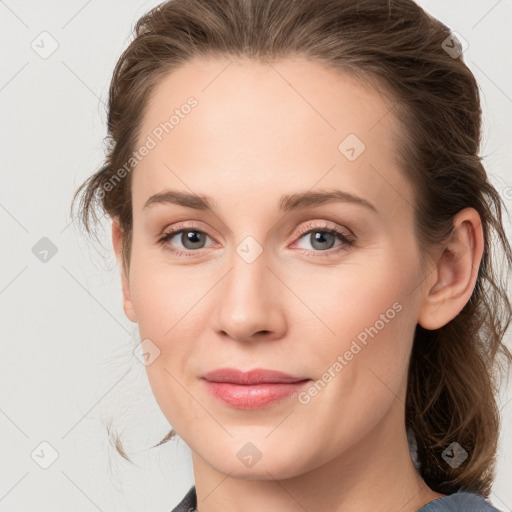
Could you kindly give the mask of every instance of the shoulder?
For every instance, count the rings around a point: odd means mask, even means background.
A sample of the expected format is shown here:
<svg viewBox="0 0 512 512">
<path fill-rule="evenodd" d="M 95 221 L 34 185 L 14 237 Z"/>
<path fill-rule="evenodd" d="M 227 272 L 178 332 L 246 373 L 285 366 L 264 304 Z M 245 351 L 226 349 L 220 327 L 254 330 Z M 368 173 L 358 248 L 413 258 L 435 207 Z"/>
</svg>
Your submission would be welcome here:
<svg viewBox="0 0 512 512">
<path fill-rule="evenodd" d="M 470 492 L 459 491 L 459 492 L 436 499 L 421 507 L 417 512 L 502 512 L 497 509 L 488 501 L 478 494 Z"/>
<path fill-rule="evenodd" d="M 184 497 L 177 506 L 173 508 L 171 512 L 192 512 L 196 510 L 197 500 L 195 486 L 192 486 Z"/>
<path fill-rule="evenodd" d="M 434 500 L 420 508 L 417 512 L 501 512 L 493 506 L 481 496 L 475 493 L 465 492 L 458 492 Z M 193 512 L 196 508 L 197 502 L 195 486 L 192 486 L 184 497 L 176 507 L 170 512 Z"/>
</svg>

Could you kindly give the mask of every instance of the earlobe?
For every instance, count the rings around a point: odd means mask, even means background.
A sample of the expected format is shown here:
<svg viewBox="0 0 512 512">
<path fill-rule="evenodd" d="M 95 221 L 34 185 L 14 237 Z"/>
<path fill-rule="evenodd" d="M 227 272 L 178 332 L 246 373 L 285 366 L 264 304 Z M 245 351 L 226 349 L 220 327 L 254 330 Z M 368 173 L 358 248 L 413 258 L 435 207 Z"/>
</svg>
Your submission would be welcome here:
<svg viewBox="0 0 512 512">
<path fill-rule="evenodd" d="M 136 322 L 136 317 L 131 298 L 129 278 L 126 274 L 123 263 L 122 251 L 123 245 L 123 232 L 120 226 L 118 219 L 113 219 L 112 224 L 112 242 L 117 261 L 120 268 L 123 302 L 123 308 L 126 315 L 132 322 Z"/>
<path fill-rule="evenodd" d="M 474 208 L 466 208 L 457 214 L 454 220 L 454 226 L 451 237 L 438 258 L 434 269 L 431 273 L 431 278 L 427 282 L 421 307 L 418 322 L 423 328 L 431 330 L 440 328 L 457 316 L 469 300 L 473 292 L 478 274 L 478 270 L 482 259 L 484 247 L 484 239 L 480 216 Z"/>
</svg>

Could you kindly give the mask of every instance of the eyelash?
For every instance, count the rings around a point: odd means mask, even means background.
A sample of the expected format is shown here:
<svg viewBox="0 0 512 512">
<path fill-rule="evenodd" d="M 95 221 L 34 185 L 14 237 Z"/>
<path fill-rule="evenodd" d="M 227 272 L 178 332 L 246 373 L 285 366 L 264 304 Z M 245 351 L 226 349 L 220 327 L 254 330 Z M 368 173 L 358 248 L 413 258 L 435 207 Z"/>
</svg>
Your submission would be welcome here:
<svg viewBox="0 0 512 512">
<path fill-rule="evenodd" d="M 355 236 L 346 234 L 337 228 L 326 225 L 321 226 L 310 223 L 299 230 L 296 236 L 300 239 L 313 232 L 329 233 L 339 238 L 342 243 L 340 246 L 323 251 L 319 250 L 312 250 L 300 249 L 300 250 L 316 257 L 321 256 L 317 253 L 326 253 L 331 256 L 347 250 L 355 245 Z M 169 246 L 168 241 L 178 234 L 189 231 L 203 234 L 212 238 L 207 233 L 193 225 L 189 224 L 179 224 L 170 231 L 166 231 L 158 240 L 158 243 L 162 245 L 165 249 L 178 256 L 193 257 L 193 253 L 197 252 L 201 249 L 191 250 L 187 250 L 175 249 Z"/>
</svg>

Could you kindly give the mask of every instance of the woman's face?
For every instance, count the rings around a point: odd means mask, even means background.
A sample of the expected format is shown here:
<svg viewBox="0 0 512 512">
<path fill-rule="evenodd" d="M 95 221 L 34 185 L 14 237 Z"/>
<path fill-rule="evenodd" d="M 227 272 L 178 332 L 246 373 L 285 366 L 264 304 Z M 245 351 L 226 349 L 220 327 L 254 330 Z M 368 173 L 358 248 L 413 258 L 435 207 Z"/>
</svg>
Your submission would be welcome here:
<svg viewBox="0 0 512 512">
<path fill-rule="evenodd" d="M 224 474 L 249 479 L 286 478 L 301 474 L 341 457 L 353 461 L 356 453 L 378 441 L 393 443 L 404 434 L 403 419 L 408 360 L 422 302 L 422 271 L 413 225 L 413 189 L 398 168 L 394 139 L 399 129 L 385 98 L 313 62 L 299 59 L 280 61 L 272 65 L 246 61 L 212 60 L 193 60 L 161 81 L 146 109 L 136 149 L 143 157 L 132 172 L 133 237 L 129 275 L 124 287 L 126 314 L 138 324 L 147 356 L 147 374 L 158 404 L 174 429 L 204 463 Z M 207 384 L 205 373 L 227 367 L 241 370 L 266 369 L 283 372 L 308 381 L 289 386 L 278 384 L 256 387 Z M 208 196 L 209 210 L 198 198 L 175 203 L 173 194 Z M 278 401 L 267 398 L 288 389 Z M 213 395 L 211 390 L 227 393 L 223 399 Z M 320 200 L 325 193 L 333 194 L 331 200 Z"/>
</svg>

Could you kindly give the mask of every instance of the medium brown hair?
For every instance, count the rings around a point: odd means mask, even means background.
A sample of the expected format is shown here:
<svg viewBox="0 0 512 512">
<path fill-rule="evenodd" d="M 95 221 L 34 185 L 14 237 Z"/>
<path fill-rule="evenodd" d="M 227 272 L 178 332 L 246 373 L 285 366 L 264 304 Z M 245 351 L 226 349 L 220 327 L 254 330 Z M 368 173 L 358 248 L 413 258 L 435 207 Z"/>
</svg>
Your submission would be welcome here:
<svg viewBox="0 0 512 512">
<path fill-rule="evenodd" d="M 403 131 L 397 151 L 402 171 L 414 186 L 415 231 L 423 255 L 433 246 L 446 243 L 452 231 L 454 215 L 466 207 L 474 207 L 480 215 L 485 239 L 484 252 L 473 294 L 461 312 L 450 322 L 438 330 L 426 330 L 417 324 L 409 367 L 405 421 L 416 437 L 420 474 L 430 488 L 447 495 L 462 489 L 488 495 L 492 485 L 499 432 L 498 369 L 512 361 L 512 355 L 502 341 L 511 319 L 512 308 L 499 268 L 495 244 L 503 250 L 505 274 L 512 265 L 512 252 L 502 224 L 502 199 L 489 181 L 479 155 L 481 131 L 481 108 L 477 82 L 461 56 L 445 51 L 446 46 L 460 48 L 460 44 L 447 27 L 409 0 L 171 0 L 154 8 L 137 21 L 134 39 L 122 54 L 114 70 L 109 96 L 108 121 L 109 146 L 104 165 L 76 190 L 72 205 L 80 195 L 80 217 L 89 233 L 98 208 L 119 221 L 123 232 L 123 266 L 129 269 L 132 227 L 131 173 L 119 180 L 119 171 L 133 155 L 147 101 L 164 76 L 196 57 L 248 58 L 264 62 L 297 56 L 320 62 L 332 70 L 347 74 L 393 99 L 392 114 L 402 123 Z M 468 452 L 468 457 L 460 466 L 452 468 L 442 457 L 442 452 L 454 441 Z M 173 429 L 156 447 L 176 435 Z M 127 458 L 117 437 L 115 443 L 119 452 Z"/>
</svg>

